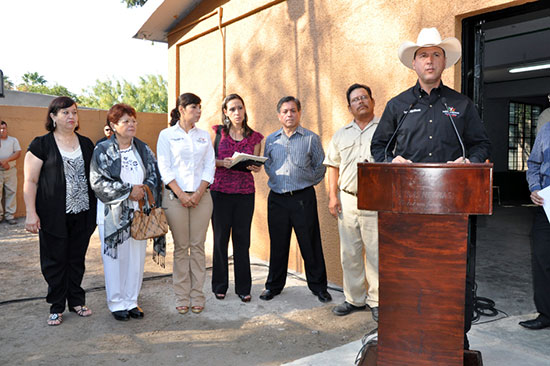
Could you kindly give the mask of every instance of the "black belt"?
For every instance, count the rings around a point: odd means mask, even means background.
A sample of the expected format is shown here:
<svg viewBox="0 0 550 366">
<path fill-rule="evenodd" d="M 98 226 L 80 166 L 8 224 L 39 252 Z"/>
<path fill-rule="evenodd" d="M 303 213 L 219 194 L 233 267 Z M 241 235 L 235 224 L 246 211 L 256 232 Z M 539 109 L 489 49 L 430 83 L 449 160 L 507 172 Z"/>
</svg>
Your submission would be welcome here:
<svg viewBox="0 0 550 366">
<path fill-rule="evenodd" d="M 282 196 L 293 196 L 304 192 L 310 189 L 312 189 L 312 186 L 299 190 L 291 191 L 287 192 L 279 193 L 272 191 L 275 194 Z"/>
<path fill-rule="evenodd" d="M 175 192 L 167 185 L 165 185 L 165 188 L 173 193 L 174 193 L 175 196 Z M 183 191 L 186 193 L 190 194 L 195 193 L 194 191 Z"/>
</svg>

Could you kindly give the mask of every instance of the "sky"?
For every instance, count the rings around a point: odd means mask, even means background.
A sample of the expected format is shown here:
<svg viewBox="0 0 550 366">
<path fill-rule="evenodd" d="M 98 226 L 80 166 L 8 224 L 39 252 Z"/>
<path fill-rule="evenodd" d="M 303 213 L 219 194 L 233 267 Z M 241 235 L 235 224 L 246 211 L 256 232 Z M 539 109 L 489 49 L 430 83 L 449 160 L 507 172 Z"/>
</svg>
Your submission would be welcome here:
<svg viewBox="0 0 550 366">
<path fill-rule="evenodd" d="M 73 93 L 81 94 L 83 89 L 93 86 L 97 80 L 120 79 L 136 82 L 140 76 L 148 74 L 159 74 L 167 78 L 168 58 L 167 44 L 136 39 L 132 38 L 147 19 L 159 1 L 151 1 L 142 8 L 128 8 L 119 0 L 0 0 L 0 68 L 16 85 L 22 82 L 22 75 L 28 72 L 37 72 L 45 78 L 51 87 L 56 83 L 65 86 Z"/>
</svg>

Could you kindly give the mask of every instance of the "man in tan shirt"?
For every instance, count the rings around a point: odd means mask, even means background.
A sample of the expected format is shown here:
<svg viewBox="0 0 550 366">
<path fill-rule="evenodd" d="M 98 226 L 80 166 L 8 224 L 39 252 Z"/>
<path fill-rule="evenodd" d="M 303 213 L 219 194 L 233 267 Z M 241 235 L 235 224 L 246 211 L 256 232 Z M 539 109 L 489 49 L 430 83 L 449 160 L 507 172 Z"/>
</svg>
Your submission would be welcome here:
<svg viewBox="0 0 550 366">
<path fill-rule="evenodd" d="M 328 167 L 329 187 L 329 212 L 338 219 L 338 225 L 340 240 L 340 250 L 343 275 L 345 302 L 333 308 L 333 313 L 342 316 L 370 307 L 374 321 L 378 321 L 378 234 L 377 211 L 357 210 L 357 163 L 367 161 L 374 162 L 370 150 L 371 140 L 377 127 L 379 118 L 374 116 L 374 109 L 375 103 L 369 86 L 358 84 L 352 84 L 346 92 L 348 108 L 354 119 L 348 124 L 337 131 L 331 140 L 324 163 Z M 363 254 L 363 247 L 366 255 L 366 263 Z"/>
<path fill-rule="evenodd" d="M 20 155 L 21 149 L 18 140 L 14 137 L 8 135 L 8 127 L 6 121 L 1 121 L 0 124 L 0 222 L 5 218 L 8 223 L 12 225 L 17 224 L 14 216 L 16 209 L 17 173 L 15 166 L 16 160 Z M 5 210 L 1 205 L 2 197 L 4 194 L 5 206 Z"/>
</svg>

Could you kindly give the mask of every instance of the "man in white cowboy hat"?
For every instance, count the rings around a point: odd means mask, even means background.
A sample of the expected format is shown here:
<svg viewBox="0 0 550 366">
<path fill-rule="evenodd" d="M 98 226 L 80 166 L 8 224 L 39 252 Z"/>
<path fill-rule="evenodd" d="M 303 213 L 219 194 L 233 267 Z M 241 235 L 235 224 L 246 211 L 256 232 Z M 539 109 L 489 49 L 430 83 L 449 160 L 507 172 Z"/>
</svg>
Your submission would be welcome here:
<svg viewBox="0 0 550 366">
<path fill-rule="evenodd" d="M 390 100 L 386 106 L 371 144 L 371 152 L 377 162 L 389 161 L 397 163 L 447 162 L 456 163 L 484 162 L 489 156 L 491 145 L 483 124 L 472 101 L 468 98 L 443 84 L 441 78 L 442 72 L 456 63 L 461 58 L 461 44 L 454 36 L 443 40 L 436 28 L 423 28 L 419 34 L 416 43 L 406 41 L 399 47 L 398 56 L 403 64 L 417 73 L 418 81 L 415 85 Z M 466 282 L 465 333 L 470 329 L 473 312 L 473 271 L 467 271 Z M 471 250 L 468 250 L 468 267 L 475 265 L 470 257 Z M 465 350 L 470 346 L 465 334 Z"/>
<path fill-rule="evenodd" d="M 490 150 L 490 142 L 474 105 L 470 99 L 444 85 L 441 80 L 442 72 L 456 63 L 461 58 L 461 44 L 454 36 L 443 40 L 436 28 L 423 28 L 420 33 L 416 43 L 406 41 L 399 47 L 398 56 L 403 64 L 417 73 L 418 79 L 416 85 L 391 99 L 387 104 L 372 142 L 371 151 L 376 161 L 411 162 L 463 162 L 463 151 L 449 116 L 452 117 L 465 147 L 466 153 L 464 162 L 483 162 L 488 158 Z M 402 122 L 399 130 L 389 146 L 387 146 L 399 122 Z"/>
</svg>

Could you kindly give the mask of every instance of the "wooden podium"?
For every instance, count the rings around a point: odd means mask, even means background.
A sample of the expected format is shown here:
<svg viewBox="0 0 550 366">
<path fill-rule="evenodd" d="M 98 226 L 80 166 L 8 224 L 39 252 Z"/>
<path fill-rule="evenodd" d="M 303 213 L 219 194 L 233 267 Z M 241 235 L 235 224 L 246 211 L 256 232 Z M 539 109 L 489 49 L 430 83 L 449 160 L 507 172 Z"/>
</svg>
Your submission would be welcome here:
<svg viewBox="0 0 550 366">
<path fill-rule="evenodd" d="M 358 168 L 358 209 L 379 211 L 379 313 L 378 346 L 371 351 L 376 353 L 376 365 L 429 365 L 462 366 L 464 361 L 464 314 L 466 262 L 468 235 L 468 215 L 492 214 L 492 164 L 417 164 L 359 163 Z"/>
</svg>

